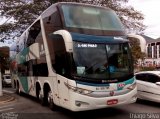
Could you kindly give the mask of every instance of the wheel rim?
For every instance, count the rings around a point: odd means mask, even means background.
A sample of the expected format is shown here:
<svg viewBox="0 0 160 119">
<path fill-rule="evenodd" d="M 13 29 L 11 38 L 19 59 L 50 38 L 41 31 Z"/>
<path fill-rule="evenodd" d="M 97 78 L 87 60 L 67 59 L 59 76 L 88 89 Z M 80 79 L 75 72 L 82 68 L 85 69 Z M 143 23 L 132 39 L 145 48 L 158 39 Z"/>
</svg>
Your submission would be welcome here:
<svg viewBox="0 0 160 119">
<path fill-rule="evenodd" d="M 42 97 L 41 90 L 37 91 L 36 90 L 37 99 L 41 99 Z"/>
<path fill-rule="evenodd" d="M 39 90 L 39 92 L 37 96 L 38 100 L 40 100 L 42 103 L 43 99 L 43 96 L 41 90 Z"/>
<path fill-rule="evenodd" d="M 41 94 L 39 94 L 37 98 L 40 99 L 42 98 Z"/>
<path fill-rule="evenodd" d="M 20 87 L 18 90 L 19 95 L 21 91 L 20 92 Z"/>
<path fill-rule="evenodd" d="M 49 105 L 52 105 L 53 104 L 53 100 L 52 93 L 50 90 L 48 93 L 48 101 Z"/>
</svg>

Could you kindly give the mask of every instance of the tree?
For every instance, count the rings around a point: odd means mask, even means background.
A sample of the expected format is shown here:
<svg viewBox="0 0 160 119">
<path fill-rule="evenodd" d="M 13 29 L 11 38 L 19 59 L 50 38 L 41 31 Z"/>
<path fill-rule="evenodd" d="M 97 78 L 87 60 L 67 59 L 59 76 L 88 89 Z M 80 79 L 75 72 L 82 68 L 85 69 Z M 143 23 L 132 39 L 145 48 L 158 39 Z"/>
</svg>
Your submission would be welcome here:
<svg viewBox="0 0 160 119">
<path fill-rule="evenodd" d="M 145 27 L 142 22 L 144 18 L 142 14 L 134 9 L 133 7 L 129 6 L 126 5 L 128 1 L 129 0 L 31 0 L 1 0 L 0 3 L 0 16 L 5 16 L 7 19 L 14 18 L 14 22 L 12 23 L 7 22 L 0 26 L 0 32 L 1 38 L 0 40 L 3 41 L 10 35 L 14 32 L 14 35 L 19 36 L 43 11 L 53 3 L 58 2 L 76 2 L 94 4 L 96 5 L 108 7 L 114 10 L 118 15 L 124 25 L 126 30 L 128 31 L 133 30 L 137 32 L 141 32 L 143 31 Z M 9 36 L 8 39 L 10 38 Z"/>
<path fill-rule="evenodd" d="M 3 72 L 7 69 L 8 71 L 9 67 L 9 47 L 0 47 L 0 68 L 2 73 L 5 73 Z"/>
<path fill-rule="evenodd" d="M 139 59 L 141 59 L 143 62 L 146 55 L 145 53 L 141 52 L 140 43 L 138 39 L 130 37 L 129 39 L 131 48 L 132 55 L 134 60 L 134 64 L 137 64 Z"/>
<path fill-rule="evenodd" d="M 31 2 L 27 1 L 29 0 L 1 0 L 1 4 L 0 11 L 1 11 L 0 15 L 7 18 L 7 21 L 0 26 L 0 35 L 3 36 L 5 35 L 5 37 L 0 37 L 2 38 L 1 41 L 4 41 L 4 39 L 8 39 L 11 38 L 6 36 L 10 35 L 12 38 L 12 34 L 14 31 L 14 35 L 15 35 L 19 36 L 37 17 L 41 14 L 43 10 L 47 8 L 50 4 L 50 2 L 41 0 L 38 0 L 38 2 L 35 1 Z M 14 17 L 14 22 L 12 23 L 8 22 L 8 20 L 13 19 Z"/>
</svg>

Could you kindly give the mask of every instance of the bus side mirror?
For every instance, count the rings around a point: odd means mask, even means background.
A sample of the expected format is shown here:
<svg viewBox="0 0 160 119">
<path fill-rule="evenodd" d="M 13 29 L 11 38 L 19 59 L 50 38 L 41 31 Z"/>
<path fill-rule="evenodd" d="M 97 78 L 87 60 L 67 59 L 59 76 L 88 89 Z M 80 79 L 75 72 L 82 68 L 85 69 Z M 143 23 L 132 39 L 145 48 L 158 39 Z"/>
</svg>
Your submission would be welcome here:
<svg viewBox="0 0 160 119">
<path fill-rule="evenodd" d="M 156 82 L 156 85 L 160 86 L 160 82 Z"/>
<path fill-rule="evenodd" d="M 61 41 L 61 44 L 64 44 L 65 50 L 68 52 L 73 52 L 73 43 L 71 34 L 67 31 L 65 30 L 60 30 L 56 31 L 48 35 L 49 39 L 53 40 L 55 42 L 59 42 L 60 43 Z"/>
</svg>

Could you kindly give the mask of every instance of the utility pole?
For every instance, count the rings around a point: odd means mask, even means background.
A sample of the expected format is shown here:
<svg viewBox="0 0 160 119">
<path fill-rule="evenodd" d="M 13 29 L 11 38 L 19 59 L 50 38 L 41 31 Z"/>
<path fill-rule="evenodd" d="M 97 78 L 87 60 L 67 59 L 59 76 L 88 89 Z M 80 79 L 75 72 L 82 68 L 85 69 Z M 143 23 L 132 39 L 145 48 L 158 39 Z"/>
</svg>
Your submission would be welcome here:
<svg viewBox="0 0 160 119">
<path fill-rule="evenodd" d="M 0 96 L 3 96 L 3 92 L 2 92 L 2 74 L 1 74 L 1 64 L 0 64 Z M 1 62 L 0 62 L 1 63 Z"/>
</svg>

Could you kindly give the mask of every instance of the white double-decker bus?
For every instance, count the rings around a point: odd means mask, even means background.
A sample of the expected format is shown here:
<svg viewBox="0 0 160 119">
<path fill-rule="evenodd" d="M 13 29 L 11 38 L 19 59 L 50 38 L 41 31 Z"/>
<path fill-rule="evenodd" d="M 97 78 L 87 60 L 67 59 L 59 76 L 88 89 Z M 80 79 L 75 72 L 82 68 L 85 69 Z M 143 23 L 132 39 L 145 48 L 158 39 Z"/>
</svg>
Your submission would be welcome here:
<svg viewBox="0 0 160 119">
<path fill-rule="evenodd" d="M 133 63 L 128 40 L 121 23 L 115 12 L 108 8 L 100 7 L 92 5 L 75 3 L 65 3 L 63 2 L 54 4 L 44 11 L 26 31 L 21 35 L 16 44 L 11 47 L 12 65 L 12 81 L 13 85 L 17 90 L 17 94 L 22 92 L 38 98 L 42 104 L 47 104 L 52 110 L 56 105 L 74 111 L 82 111 L 103 108 L 131 103 L 135 102 L 136 100 L 137 89 L 133 71 Z"/>
</svg>

